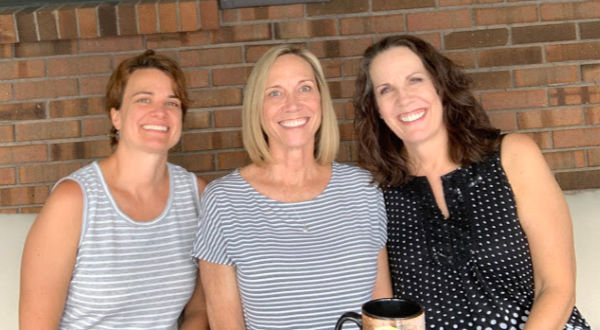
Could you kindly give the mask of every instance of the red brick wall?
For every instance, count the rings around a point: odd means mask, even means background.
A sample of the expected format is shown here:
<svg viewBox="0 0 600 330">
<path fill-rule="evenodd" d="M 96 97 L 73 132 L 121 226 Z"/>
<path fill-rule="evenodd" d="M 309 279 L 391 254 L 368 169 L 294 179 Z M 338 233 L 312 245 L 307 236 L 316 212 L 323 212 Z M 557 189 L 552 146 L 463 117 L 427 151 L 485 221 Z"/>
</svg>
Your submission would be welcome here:
<svg viewBox="0 0 600 330">
<path fill-rule="evenodd" d="M 123 59 L 150 47 L 177 59 L 186 73 L 193 105 L 187 116 L 182 141 L 172 152 L 171 160 L 211 180 L 246 163 L 240 132 L 240 112 L 244 82 L 257 58 L 273 44 L 294 43 L 310 48 L 321 59 L 330 83 L 342 131 L 341 161 L 354 161 L 351 96 L 359 58 L 366 47 L 386 34 L 409 33 L 424 37 L 466 69 L 475 81 L 475 94 L 483 103 L 496 126 L 504 130 L 528 133 L 538 142 L 563 189 L 600 188 L 600 1 L 481 0 L 332 0 L 328 3 L 218 10 L 216 0 L 182 0 L 178 2 L 159 0 L 152 2 L 55 7 L 0 11 L 0 212 L 37 212 L 57 179 L 86 164 L 110 153 L 107 135 L 109 123 L 103 109 L 103 89 L 111 70 Z"/>
</svg>

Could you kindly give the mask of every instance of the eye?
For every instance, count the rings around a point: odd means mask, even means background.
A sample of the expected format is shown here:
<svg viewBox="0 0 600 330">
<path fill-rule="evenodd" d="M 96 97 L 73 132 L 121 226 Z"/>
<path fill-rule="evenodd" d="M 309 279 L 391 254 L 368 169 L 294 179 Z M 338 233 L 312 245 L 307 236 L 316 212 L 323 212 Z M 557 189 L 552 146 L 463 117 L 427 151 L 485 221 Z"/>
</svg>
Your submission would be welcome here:
<svg viewBox="0 0 600 330">
<path fill-rule="evenodd" d="M 267 95 L 271 97 L 276 97 L 281 95 L 281 92 L 278 90 L 272 90 L 268 92 Z"/>
<path fill-rule="evenodd" d="M 378 92 L 380 94 L 378 95 L 383 95 L 389 92 L 390 90 L 390 88 L 388 87 L 384 87 L 380 88 Z"/>
<path fill-rule="evenodd" d="M 167 106 L 176 108 L 180 108 L 180 103 L 175 101 L 168 101 L 166 104 Z"/>
<path fill-rule="evenodd" d="M 136 102 L 141 103 L 145 103 L 147 104 L 151 102 L 150 98 L 147 98 L 143 97 L 145 98 L 140 98 L 136 100 Z"/>
<path fill-rule="evenodd" d="M 300 87 L 300 91 L 303 92 L 308 92 L 312 91 L 312 86 L 306 85 L 304 85 Z"/>
<path fill-rule="evenodd" d="M 413 77 L 412 77 L 408 80 L 411 82 L 416 83 L 424 81 L 423 77 L 417 76 Z"/>
</svg>

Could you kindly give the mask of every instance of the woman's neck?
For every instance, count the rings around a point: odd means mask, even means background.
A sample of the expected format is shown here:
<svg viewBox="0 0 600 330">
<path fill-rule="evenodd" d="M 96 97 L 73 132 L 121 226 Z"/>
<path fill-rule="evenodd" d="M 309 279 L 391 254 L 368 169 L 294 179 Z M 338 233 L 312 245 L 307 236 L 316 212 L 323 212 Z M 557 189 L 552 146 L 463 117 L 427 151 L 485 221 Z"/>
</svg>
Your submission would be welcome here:
<svg viewBox="0 0 600 330">
<path fill-rule="evenodd" d="M 310 182 L 315 176 L 320 176 L 323 166 L 318 163 L 314 157 L 314 152 L 312 148 L 308 150 L 297 149 L 293 150 L 287 150 L 282 152 L 272 151 L 272 160 L 260 166 L 266 170 L 264 171 L 272 181 L 289 186 L 294 186 L 301 185 L 306 181 Z"/>
<path fill-rule="evenodd" d="M 423 176 L 430 177 L 441 176 L 455 169 L 459 165 L 450 159 L 449 146 L 447 136 L 444 135 L 437 138 L 426 141 L 417 145 L 405 145 L 406 151 L 408 155 L 410 173 L 416 176 Z"/>
<path fill-rule="evenodd" d="M 271 161 L 260 164 L 252 164 L 244 168 L 240 171 L 240 175 L 256 190 L 265 196 L 281 202 L 299 202 L 314 199 L 322 193 L 328 184 L 331 178 L 332 169 L 331 164 L 319 164 L 314 158 L 311 150 L 309 158 L 308 153 L 296 152 L 288 152 L 284 154 L 275 153 Z"/>
<path fill-rule="evenodd" d="M 105 176 L 111 184 L 117 186 L 121 189 L 133 191 L 137 191 L 159 186 L 162 181 L 168 178 L 167 167 L 166 163 L 167 155 L 151 154 L 127 150 L 117 147 L 117 150 L 110 156 L 99 163 Z"/>
</svg>

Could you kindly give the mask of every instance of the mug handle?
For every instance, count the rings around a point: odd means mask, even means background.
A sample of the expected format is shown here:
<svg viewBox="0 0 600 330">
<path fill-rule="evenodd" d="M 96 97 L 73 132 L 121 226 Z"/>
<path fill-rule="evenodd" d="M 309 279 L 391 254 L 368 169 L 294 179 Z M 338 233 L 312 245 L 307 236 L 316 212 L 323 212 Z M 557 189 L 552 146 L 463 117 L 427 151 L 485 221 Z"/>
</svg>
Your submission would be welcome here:
<svg viewBox="0 0 600 330">
<path fill-rule="evenodd" d="M 336 324 L 335 329 L 336 330 L 341 330 L 342 328 L 343 323 L 347 321 L 351 321 L 357 324 L 360 329 L 362 329 L 362 319 L 360 314 L 353 312 L 346 312 L 339 318 Z"/>
</svg>

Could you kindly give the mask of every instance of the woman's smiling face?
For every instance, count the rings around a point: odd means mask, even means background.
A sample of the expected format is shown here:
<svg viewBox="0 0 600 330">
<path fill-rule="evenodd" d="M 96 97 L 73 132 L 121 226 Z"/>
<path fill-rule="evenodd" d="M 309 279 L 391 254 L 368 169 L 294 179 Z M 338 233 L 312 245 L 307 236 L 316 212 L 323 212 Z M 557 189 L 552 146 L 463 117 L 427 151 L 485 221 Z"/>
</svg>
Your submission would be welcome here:
<svg viewBox="0 0 600 330">
<path fill-rule="evenodd" d="M 299 56 L 291 54 L 286 54 L 277 58 L 270 69 L 266 81 L 262 112 L 262 126 L 268 138 L 269 147 L 272 151 L 276 149 L 289 150 L 299 148 L 314 148 L 315 135 L 321 123 L 321 98 L 317 83 L 311 65 Z"/>
<path fill-rule="evenodd" d="M 373 83 L 373 90 L 380 115 L 390 129 L 408 146 L 420 143 L 437 136 L 441 133 L 445 133 L 445 128 L 443 122 L 443 106 L 433 80 L 420 59 L 413 51 L 406 47 L 399 46 L 385 50 L 374 58 L 370 67 L 369 74 Z"/>
<path fill-rule="evenodd" d="M 119 130 L 120 136 L 119 145 L 126 144 L 128 147 L 153 152 L 166 152 L 177 143 L 181 135 L 182 125 L 182 113 L 181 102 L 174 92 L 174 82 L 167 74 L 157 69 L 139 69 L 130 74 L 123 95 L 121 109 L 111 109 L 111 116 L 114 126 Z"/>
</svg>

